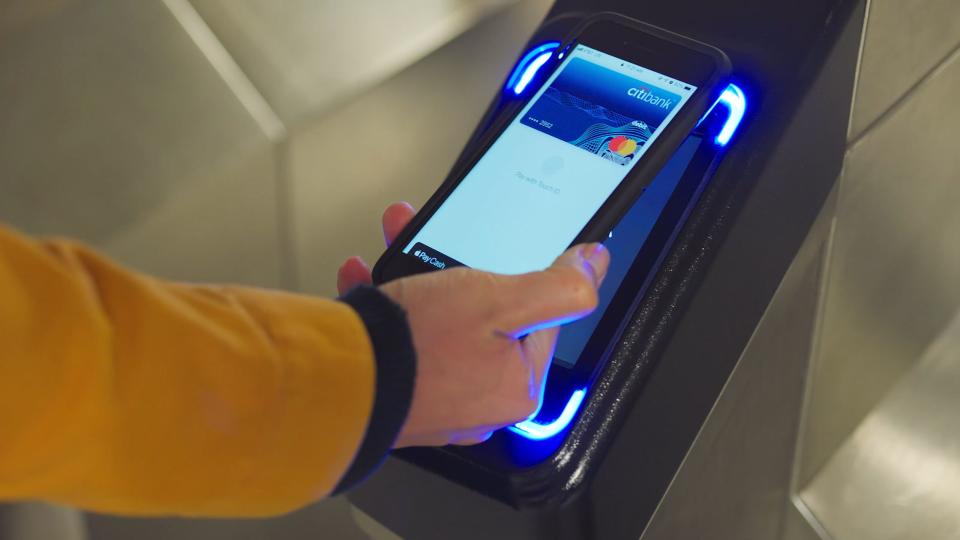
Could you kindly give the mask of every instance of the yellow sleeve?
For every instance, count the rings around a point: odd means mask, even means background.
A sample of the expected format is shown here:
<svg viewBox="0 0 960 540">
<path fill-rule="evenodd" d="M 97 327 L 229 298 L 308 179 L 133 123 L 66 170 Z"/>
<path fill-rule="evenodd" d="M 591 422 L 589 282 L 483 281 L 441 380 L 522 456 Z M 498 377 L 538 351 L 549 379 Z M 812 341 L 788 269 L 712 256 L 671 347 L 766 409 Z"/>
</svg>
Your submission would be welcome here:
<svg viewBox="0 0 960 540">
<path fill-rule="evenodd" d="M 110 513 L 239 516 L 269 515 L 295 509 L 330 492 L 348 467 L 362 440 L 374 398 L 375 368 L 372 345 L 360 317 L 348 306 L 336 301 L 237 287 L 199 286 L 167 283 L 125 270 L 85 248 L 66 242 L 34 242 L 0 226 L 0 500 L 39 499 Z"/>
</svg>

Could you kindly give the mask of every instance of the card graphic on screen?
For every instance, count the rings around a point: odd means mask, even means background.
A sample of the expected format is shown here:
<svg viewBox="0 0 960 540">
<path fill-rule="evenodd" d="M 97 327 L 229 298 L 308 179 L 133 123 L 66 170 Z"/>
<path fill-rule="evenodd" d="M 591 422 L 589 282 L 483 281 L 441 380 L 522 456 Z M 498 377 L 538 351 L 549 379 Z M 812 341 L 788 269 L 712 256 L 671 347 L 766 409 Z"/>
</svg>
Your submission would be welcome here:
<svg viewBox="0 0 960 540">
<path fill-rule="evenodd" d="M 580 58 L 573 58 L 527 111 L 521 123 L 618 164 L 626 166 L 642 153 L 652 135 L 682 100 L 680 96 L 634 78 Z"/>
<path fill-rule="evenodd" d="M 440 269 L 459 265 L 506 274 L 516 274 L 546 268 L 567 247 L 648 150 L 694 92 L 694 86 L 579 44 L 476 162 L 402 250 L 422 269 Z M 662 89 L 672 81 L 672 92 Z"/>
</svg>

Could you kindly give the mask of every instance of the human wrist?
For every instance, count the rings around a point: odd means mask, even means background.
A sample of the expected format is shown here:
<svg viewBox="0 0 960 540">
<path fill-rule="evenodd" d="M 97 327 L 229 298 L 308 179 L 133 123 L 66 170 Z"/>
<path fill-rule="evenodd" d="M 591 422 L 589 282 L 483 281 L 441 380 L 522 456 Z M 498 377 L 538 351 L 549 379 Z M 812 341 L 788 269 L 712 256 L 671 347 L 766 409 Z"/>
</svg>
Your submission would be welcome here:
<svg viewBox="0 0 960 540">
<path fill-rule="evenodd" d="M 341 492 L 359 483 L 382 463 L 387 453 L 393 446 L 407 418 L 413 398 L 417 361 L 411 330 L 404 309 L 379 289 L 369 286 L 361 286 L 352 290 L 339 299 L 351 306 L 365 325 L 373 349 L 376 372 L 374 402 L 364 438 L 350 467 L 338 484 L 334 492 Z"/>
</svg>

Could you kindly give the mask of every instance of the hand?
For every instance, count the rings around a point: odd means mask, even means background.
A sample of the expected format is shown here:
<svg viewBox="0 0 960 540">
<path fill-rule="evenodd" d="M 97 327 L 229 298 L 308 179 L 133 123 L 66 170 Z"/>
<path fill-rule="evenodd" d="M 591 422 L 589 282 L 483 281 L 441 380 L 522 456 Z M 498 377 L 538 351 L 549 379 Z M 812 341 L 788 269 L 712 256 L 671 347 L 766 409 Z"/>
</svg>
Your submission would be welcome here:
<svg viewBox="0 0 960 540">
<path fill-rule="evenodd" d="M 343 295 L 351 289 L 360 285 L 368 285 L 372 283 L 371 268 L 359 257 L 354 256 L 347 259 L 338 270 L 337 279 L 338 294 Z M 382 216 L 382 225 L 385 242 L 388 247 L 415 215 L 415 209 L 407 202 L 397 202 L 387 207 Z"/>
<path fill-rule="evenodd" d="M 601 244 L 571 247 L 547 270 L 519 275 L 499 275 L 461 267 L 399 279 L 381 286 L 381 290 L 406 310 L 418 357 L 418 371 L 411 410 L 394 446 L 461 444 L 474 444 L 487 439 L 493 431 L 527 418 L 537 411 L 560 325 L 588 314 L 597 306 L 597 290 L 609 265 L 609 254 Z M 369 267 L 359 258 L 348 259 L 337 274 L 341 294 L 351 287 L 370 281 Z M 410 205 L 394 204 L 384 212 L 384 233 L 389 244 L 414 214 Z"/>
</svg>

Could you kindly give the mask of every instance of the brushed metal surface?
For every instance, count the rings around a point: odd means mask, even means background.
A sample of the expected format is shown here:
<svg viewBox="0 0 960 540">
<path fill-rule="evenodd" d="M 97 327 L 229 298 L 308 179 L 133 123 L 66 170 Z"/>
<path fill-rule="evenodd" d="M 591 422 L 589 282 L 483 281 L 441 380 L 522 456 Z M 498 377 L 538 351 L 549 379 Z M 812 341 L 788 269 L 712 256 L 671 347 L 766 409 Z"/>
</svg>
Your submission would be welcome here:
<svg viewBox="0 0 960 540">
<path fill-rule="evenodd" d="M 62 11 L 67 4 L 75 3 L 80 0 L 6 0 L 0 4 L 0 37 L 22 31 L 38 21 L 51 16 L 55 16 Z"/>
<path fill-rule="evenodd" d="M 468 29 L 485 16 L 516 0 L 406 0 L 400 3 L 377 0 L 346 1 L 338 0 L 190 0 L 237 62 L 286 123 L 292 124 L 306 120 L 353 97 L 357 92 L 405 68 Z"/>
<path fill-rule="evenodd" d="M 85 527 L 83 515 L 72 508 L 42 503 L 21 503 L 23 504 L 0 505 L 0 539 L 7 540 L 87 540 L 88 536 Z"/>
<path fill-rule="evenodd" d="M 856 139 L 900 98 L 909 93 L 914 85 L 960 44 L 960 3 L 955 0 L 871 0 L 859 76 L 860 78 L 851 123 L 851 139 Z"/>
<path fill-rule="evenodd" d="M 905 539 L 944 540 L 960 538 L 960 416 L 956 415 L 960 407 L 960 311 L 957 316 L 910 371 L 877 406 L 831 458 L 800 496 L 834 540 L 862 539 L 875 540 L 896 540 Z"/>
<path fill-rule="evenodd" d="M 164 4 L 158 0 L 133 1 L 103 0 L 96 2 L 47 2 L 22 17 L 16 29 L 0 36 L 0 93 L 4 100 L 0 122 L 0 220 L 35 234 L 66 235 L 92 243 L 133 266 L 176 279 L 219 280 L 267 285 L 280 285 L 275 164 L 270 141 Z"/>
<path fill-rule="evenodd" d="M 0 5 L 0 92 L 5 101 L 0 120 L 0 220 L 37 234 L 60 234 L 80 238 L 141 269 L 172 278 L 282 285 L 277 179 L 284 172 L 272 140 L 179 19 L 160 0 L 81 2 L 74 0 L 17 1 Z M 396 135 L 402 141 L 432 132 L 441 138 L 414 148 L 410 162 L 446 170 L 449 163 L 424 159 L 429 146 L 453 141 L 446 154 L 451 161 L 485 106 L 489 95 L 550 2 L 525 2 L 518 14 L 508 14 L 463 42 L 450 43 L 437 60 L 418 63 L 415 74 L 399 75 L 372 105 L 385 115 L 400 103 L 404 113 Z M 127 519 L 96 515 L 89 518 L 90 538 L 316 538 L 319 530 L 335 538 L 363 538 L 350 517 L 346 500 L 335 498 L 274 520 L 239 520 Z M 0 525 L 3 539 L 69 538 L 58 525 L 72 522 L 74 535 L 83 534 L 80 515 L 69 511 L 63 516 L 36 505 L 0 507 Z M 303 210 L 311 215 L 334 211 L 346 201 L 362 200 L 370 186 L 343 175 L 329 175 L 318 188 L 336 191 L 341 199 L 321 196 Z M 475 96 L 474 108 L 468 103 L 425 104 L 422 93 L 443 78 L 448 85 L 463 81 L 477 84 L 461 97 Z M 444 6 L 462 16 L 483 14 L 477 8 L 504 2 L 480 0 L 473 2 L 427 2 L 440 18 Z M 357 15 L 356 4 L 332 3 L 324 23 L 339 26 L 341 38 L 352 30 L 350 22 L 329 17 Z M 374 231 L 383 205 L 380 201 L 356 208 L 351 223 L 362 222 Z M 405 48 L 408 61 L 451 36 L 425 28 L 417 50 Z M 355 50 L 348 54 L 329 36 L 317 35 L 326 52 L 356 63 Z M 389 181 L 397 163 L 385 160 L 371 175 Z M 405 10 L 406 5 L 370 1 L 365 9 Z M 349 247 L 358 237 L 335 223 L 330 233 L 343 234 Z M 294 136 L 293 145 L 308 155 L 314 150 Z M 332 284 L 333 269 L 312 278 Z M 311 245 L 308 250 L 321 258 L 330 251 Z M 396 24 L 398 20 L 380 15 L 377 24 Z M 379 250 L 379 234 L 371 234 L 368 242 Z M 434 95 L 450 95 L 448 86 L 434 89 Z M 305 52 L 295 59 L 305 62 L 317 60 Z M 433 183 L 431 175 L 417 171 L 416 177 Z M 412 21 L 423 14 L 414 9 L 408 14 Z M 381 97 L 397 91 L 397 102 Z M 425 109 L 435 116 L 419 120 Z"/>
<path fill-rule="evenodd" d="M 812 379 L 803 451 L 801 455 L 799 485 L 804 486 L 891 386 L 907 372 L 960 306 L 960 254 L 957 239 L 960 235 L 960 154 L 957 150 L 956 126 L 960 124 L 960 110 L 955 101 L 960 92 L 960 51 L 956 52 L 887 117 L 849 150 L 838 201 L 836 237 L 826 285 L 827 292 L 821 323 L 821 337 Z"/>
<path fill-rule="evenodd" d="M 67 539 L 75 540 L 370 540 L 367 534 L 361 531 L 354 522 L 348 502 L 342 497 L 329 499 L 285 515 L 272 518 L 222 519 L 144 518 L 115 517 L 92 514 L 87 516 L 88 528 L 88 539 Z M 9 540 L 35 540 L 34 538 L 12 538 Z M 46 538 L 36 540 L 55 540 Z"/>
<path fill-rule="evenodd" d="M 507 8 L 395 76 L 298 131 L 289 144 L 298 274 L 304 291 L 332 296 L 335 292 L 335 271 L 347 256 L 360 254 L 372 264 L 384 250 L 379 216 L 387 204 L 401 199 L 419 205 L 439 186 L 518 54 L 552 2 L 548 0 L 528 0 Z M 360 155 L 347 149 L 353 142 L 373 138 L 383 142 L 372 155 Z"/>
<path fill-rule="evenodd" d="M 792 458 L 803 393 L 803 381 L 808 361 L 819 296 L 821 270 L 835 205 L 835 192 L 829 199 L 785 276 L 703 428 L 642 538 L 648 540 L 709 538 L 724 539 L 772 539 L 778 536 L 789 490 Z"/>
<path fill-rule="evenodd" d="M 788 506 L 783 515 L 782 526 L 780 534 L 776 537 L 780 540 L 830 540 L 821 536 L 811 525 L 806 516 L 800 513 L 794 504 L 788 502 Z"/>
</svg>

